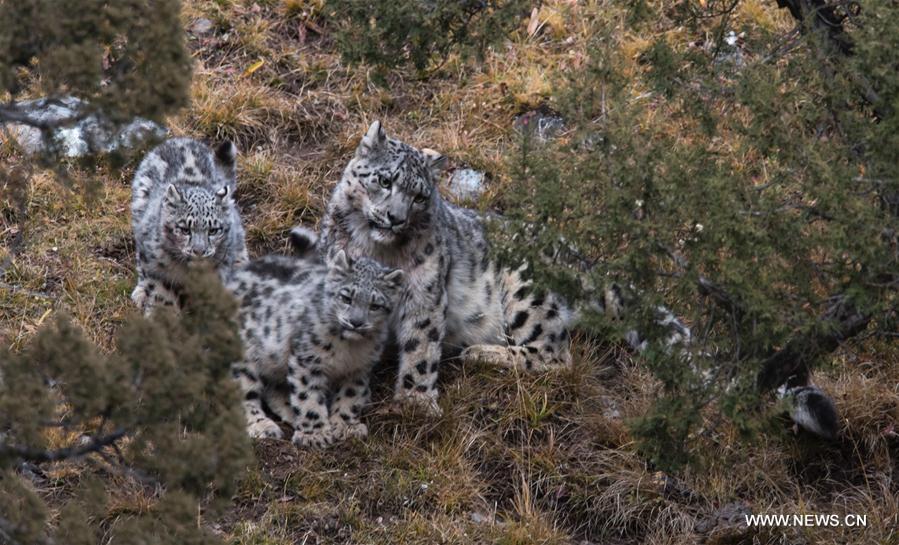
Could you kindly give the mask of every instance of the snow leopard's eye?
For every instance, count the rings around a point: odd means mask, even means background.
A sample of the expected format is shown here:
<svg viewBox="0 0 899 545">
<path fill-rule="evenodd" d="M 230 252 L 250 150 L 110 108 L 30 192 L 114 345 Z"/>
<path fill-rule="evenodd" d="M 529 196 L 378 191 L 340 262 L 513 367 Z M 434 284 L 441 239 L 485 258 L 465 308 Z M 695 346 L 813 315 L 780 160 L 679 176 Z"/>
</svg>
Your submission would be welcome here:
<svg viewBox="0 0 899 545">
<path fill-rule="evenodd" d="M 379 177 L 378 184 L 383 188 L 388 189 L 390 188 L 392 184 L 392 180 L 386 177 Z"/>
<path fill-rule="evenodd" d="M 346 304 L 350 304 L 352 301 L 352 299 L 348 292 L 339 292 L 339 297 L 342 302 Z"/>
<path fill-rule="evenodd" d="M 176 226 L 176 230 L 179 234 L 184 235 L 190 235 L 190 228 L 187 226 L 182 224 Z"/>
<path fill-rule="evenodd" d="M 427 196 L 423 194 L 418 194 L 414 199 L 414 203 L 419 204 L 421 204 L 427 201 L 428 197 Z"/>
<path fill-rule="evenodd" d="M 219 235 L 222 231 L 222 227 L 213 227 L 209 228 L 208 233 L 211 236 L 215 236 Z"/>
<path fill-rule="evenodd" d="M 379 311 L 384 309 L 385 308 L 383 305 L 376 303 L 371 303 L 370 306 L 370 310 L 375 311 Z"/>
</svg>

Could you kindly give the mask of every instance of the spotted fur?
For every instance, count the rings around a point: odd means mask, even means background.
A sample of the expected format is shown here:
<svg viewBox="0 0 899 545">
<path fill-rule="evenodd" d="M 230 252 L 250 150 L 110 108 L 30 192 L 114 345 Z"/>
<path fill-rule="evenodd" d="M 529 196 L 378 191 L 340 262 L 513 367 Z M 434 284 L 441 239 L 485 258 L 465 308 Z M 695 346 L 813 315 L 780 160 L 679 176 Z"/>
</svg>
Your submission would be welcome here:
<svg viewBox="0 0 899 545">
<path fill-rule="evenodd" d="M 188 266 L 196 261 L 211 261 L 222 274 L 247 261 L 244 230 L 233 197 L 236 186 L 235 170 L 236 148 L 229 142 L 225 142 L 215 152 L 200 142 L 186 138 L 170 139 L 149 152 L 138 167 L 132 185 L 132 225 L 136 243 L 138 282 L 131 296 L 135 304 L 146 313 L 158 305 L 176 305 Z"/>
<path fill-rule="evenodd" d="M 368 258 L 350 260 L 340 251 L 330 265 L 296 256 L 270 256 L 255 260 L 235 272 L 226 284 L 239 301 L 239 325 L 245 349 L 244 361 L 234 364 L 232 371 L 243 392 L 249 434 L 254 437 L 281 437 L 281 429 L 263 411 L 263 401 L 279 416 L 294 427 L 293 442 L 301 446 L 323 447 L 344 438 L 366 436 L 367 428 L 360 420 L 360 414 L 370 395 L 369 376 L 372 367 L 380 357 L 387 339 L 389 317 L 402 290 L 403 271 L 389 269 Z"/>
<path fill-rule="evenodd" d="M 573 313 L 557 295 L 535 293 L 519 271 L 502 268 L 490 256 L 483 220 L 476 211 L 452 205 L 441 198 L 436 186 L 436 176 L 444 162 L 443 157 L 429 149 L 423 151 L 386 136 L 379 122 L 374 122 L 364 136 L 333 193 L 322 226 L 320 249 L 329 260 L 340 249 L 355 257 L 368 256 L 407 272 L 407 286 L 393 318 L 393 331 L 400 349 L 400 364 L 395 397 L 423 404 L 438 413 L 436 382 L 443 349 L 460 350 L 463 360 L 487 360 L 495 364 L 533 370 L 570 364 L 568 326 Z"/>
</svg>

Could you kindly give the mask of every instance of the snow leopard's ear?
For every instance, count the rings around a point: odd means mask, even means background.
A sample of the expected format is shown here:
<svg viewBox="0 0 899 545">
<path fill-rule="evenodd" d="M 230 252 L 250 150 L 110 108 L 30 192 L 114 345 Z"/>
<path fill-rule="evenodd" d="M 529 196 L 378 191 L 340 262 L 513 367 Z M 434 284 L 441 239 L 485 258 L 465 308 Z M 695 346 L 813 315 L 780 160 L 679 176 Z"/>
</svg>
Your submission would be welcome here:
<svg viewBox="0 0 899 545">
<path fill-rule="evenodd" d="M 174 184 L 170 184 L 166 189 L 164 197 L 164 202 L 168 205 L 172 207 L 178 207 L 184 203 L 183 197 Z"/>
<path fill-rule="evenodd" d="M 436 175 L 445 170 L 448 164 L 448 160 L 446 156 L 433 149 L 427 148 L 422 148 L 421 151 L 424 156 L 431 171 Z"/>
<path fill-rule="evenodd" d="M 224 166 L 228 168 L 231 168 L 235 166 L 238 152 L 237 148 L 230 140 L 225 140 L 216 149 L 215 154 L 218 161 Z"/>
<path fill-rule="evenodd" d="M 388 283 L 391 287 L 395 289 L 401 287 L 405 280 L 405 273 L 401 269 L 397 269 L 388 273 L 383 276 L 383 280 Z"/>
<path fill-rule="evenodd" d="M 367 132 L 363 137 L 359 145 L 356 150 L 356 156 L 361 158 L 376 155 L 380 153 L 386 145 L 387 141 L 387 137 L 380 122 L 376 120 L 370 126 Z"/>
<path fill-rule="evenodd" d="M 289 232 L 289 240 L 293 253 L 296 257 L 305 258 L 314 257 L 316 253 L 316 249 L 318 240 L 318 234 L 310 229 L 300 226 L 296 226 Z"/>
<path fill-rule="evenodd" d="M 345 251 L 341 249 L 333 256 L 331 263 L 331 268 L 337 273 L 345 275 L 351 273 L 351 262 Z"/>
<path fill-rule="evenodd" d="M 230 189 L 228 185 L 225 185 L 217 191 L 216 191 L 215 195 L 220 204 L 226 202 L 227 199 L 230 193 Z"/>
</svg>

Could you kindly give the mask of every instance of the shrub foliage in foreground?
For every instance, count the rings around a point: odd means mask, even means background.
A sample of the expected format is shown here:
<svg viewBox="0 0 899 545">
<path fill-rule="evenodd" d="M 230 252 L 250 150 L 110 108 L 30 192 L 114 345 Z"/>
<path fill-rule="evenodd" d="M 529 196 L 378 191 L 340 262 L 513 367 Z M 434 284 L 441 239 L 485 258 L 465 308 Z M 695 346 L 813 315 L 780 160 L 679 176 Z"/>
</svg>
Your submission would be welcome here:
<svg viewBox="0 0 899 545">
<path fill-rule="evenodd" d="M 36 81 L 43 96 L 73 95 L 89 102 L 115 122 L 140 116 L 159 121 L 163 115 L 187 104 L 191 72 L 190 58 L 184 42 L 184 35 L 180 20 L 180 0 L 30 0 L 0 2 L 0 92 L 7 92 L 13 100 Z M 28 116 L 5 104 L 0 110 L 0 121 L 9 119 L 30 124 Z"/>
<path fill-rule="evenodd" d="M 230 372 L 230 363 L 240 358 L 242 348 L 233 318 L 235 307 L 213 273 L 204 273 L 192 279 L 183 315 L 161 312 L 150 320 L 134 316 L 121 328 L 115 352 L 103 355 L 68 318 L 61 316 L 42 329 L 22 353 L 0 353 L 0 536 L 1 542 L 17 544 L 67 543 L 72 545 L 97 543 L 100 535 L 109 535 L 114 543 L 218 543 L 218 539 L 197 527 L 198 501 L 221 497 L 227 500 L 252 456 L 239 399 Z M 104 486 L 83 476 L 80 486 L 64 486 L 66 497 L 58 519 L 49 530 L 48 508 L 38 491 L 62 465 L 76 463 L 88 464 L 91 473 L 103 478 Z M 137 479 L 154 499 L 149 509 L 119 516 L 113 523 L 102 519 L 107 507 L 106 487 L 115 486 L 118 473 Z"/>
<path fill-rule="evenodd" d="M 856 16 L 842 20 L 835 39 L 834 28 L 799 8 L 793 38 L 721 11 L 720 3 L 685 2 L 667 9 L 616 1 L 581 14 L 590 26 L 587 60 L 566 72 L 568 80 L 555 98 L 573 136 L 545 147 L 527 139 L 514 159 L 517 193 L 510 197 L 508 211 L 528 225 L 545 225 L 542 245 L 511 247 L 514 256 L 527 255 L 544 285 L 584 297 L 582 285 L 604 286 L 613 279 L 626 288 L 631 307 L 624 328 L 642 330 L 651 341 L 644 359 L 664 389 L 654 411 L 635 425 L 646 454 L 657 463 L 670 466 L 689 459 L 709 409 L 750 432 L 765 422 L 758 411 L 769 392 L 791 377 L 804 377 L 844 340 L 864 333 L 890 340 L 897 330 L 899 161 L 899 78 L 888 55 L 899 47 L 899 9 L 890 3 L 862 2 Z M 655 324 L 662 303 L 687 319 L 695 336 L 692 365 L 664 346 L 667 331 Z M 577 266 L 587 271 L 588 283 L 565 263 L 542 259 L 540 253 L 562 236 L 578 249 Z M 626 35 L 655 36 L 633 62 L 621 40 Z M 736 37 L 745 31 L 745 45 Z"/>
<path fill-rule="evenodd" d="M 218 543 L 219 539 L 197 525 L 199 502 L 214 508 L 217 498 L 228 499 L 251 456 L 242 411 L 230 371 L 230 363 L 241 357 L 241 346 L 233 319 L 235 308 L 214 273 L 204 273 L 191 280 L 183 315 L 161 313 L 151 320 L 134 317 L 121 326 L 115 351 L 103 354 L 70 319 L 60 315 L 38 333 L 21 353 L 0 350 L 0 542 L 15 544 L 171 543 L 178 544 Z M 7 94 L 0 108 L 0 122 L 18 122 L 46 131 L 73 124 L 96 110 L 113 123 L 140 116 L 156 120 L 187 104 L 191 73 L 189 55 L 185 46 L 178 0 L 41 0 L 25 2 L 0 1 L 0 93 Z M 0 169 L 8 220 L 24 223 L 27 213 L 30 176 L 35 162 L 44 162 L 65 176 L 65 169 L 51 153 L 21 162 L 20 168 Z M 51 99 L 74 95 L 91 106 L 73 117 L 49 122 L 17 102 L 24 95 L 37 93 Z M 21 228 L 0 266 L 1 278 L 25 245 Z M 144 489 L 135 495 L 151 500 L 130 508 L 122 498 L 135 483 Z"/>
</svg>

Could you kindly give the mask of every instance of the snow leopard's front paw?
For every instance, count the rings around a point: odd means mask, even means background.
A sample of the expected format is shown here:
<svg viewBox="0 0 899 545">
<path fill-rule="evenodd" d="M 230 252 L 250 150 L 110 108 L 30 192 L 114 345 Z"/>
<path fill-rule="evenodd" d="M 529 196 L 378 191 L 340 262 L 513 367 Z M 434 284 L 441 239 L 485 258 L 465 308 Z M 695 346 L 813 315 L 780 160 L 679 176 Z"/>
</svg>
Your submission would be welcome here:
<svg viewBox="0 0 899 545">
<path fill-rule="evenodd" d="M 498 345 L 485 345 L 474 345 L 467 348 L 461 353 L 460 357 L 464 363 L 469 363 L 482 362 L 497 366 L 508 367 L 514 366 L 514 363 L 510 357 L 509 351 L 507 347 Z"/>
<path fill-rule="evenodd" d="M 266 418 L 261 418 L 248 425 L 247 430 L 251 438 L 258 439 L 270 438 L 271 439 L 280 439 L 284 435 L 281 429 L 273 420 Z"/>
<path fill-rule="evenodd" d="M 339 440 L 362 439 L 368 436 L 368 429 L 366 425 L 360 422 L 341 422 L 339 423 L 335 423 L 334 428 L 335 432 L 334 435 Z"/>
<path fill-rule="evenodd" d="M 417 410 L 424 411 L 427 416 L 434 417 L 442 416 L 443 412 L 437 401 L 437 389 L 426 392 L 412 391 L 399 392 L 394 396 L 394 400 L 399 403 L 412 406 Z"/>
<path fill-rule="evenodd" d="M 301 448 L 325 448 L 331 445 L 339 438 L 335 436 L 334 428 L 327 426 L 317 430 L 296 430 L 292 438 L 292 442 L 297 446 Z"/>
<path fill-rule="evenodd" d="M 140 311 L 144 312 L 149 300 L 149 295 L 144 285 L 139 283 L 134 289 L 131 294 L 131 299 L 134 304 Z"/>
</svg>

